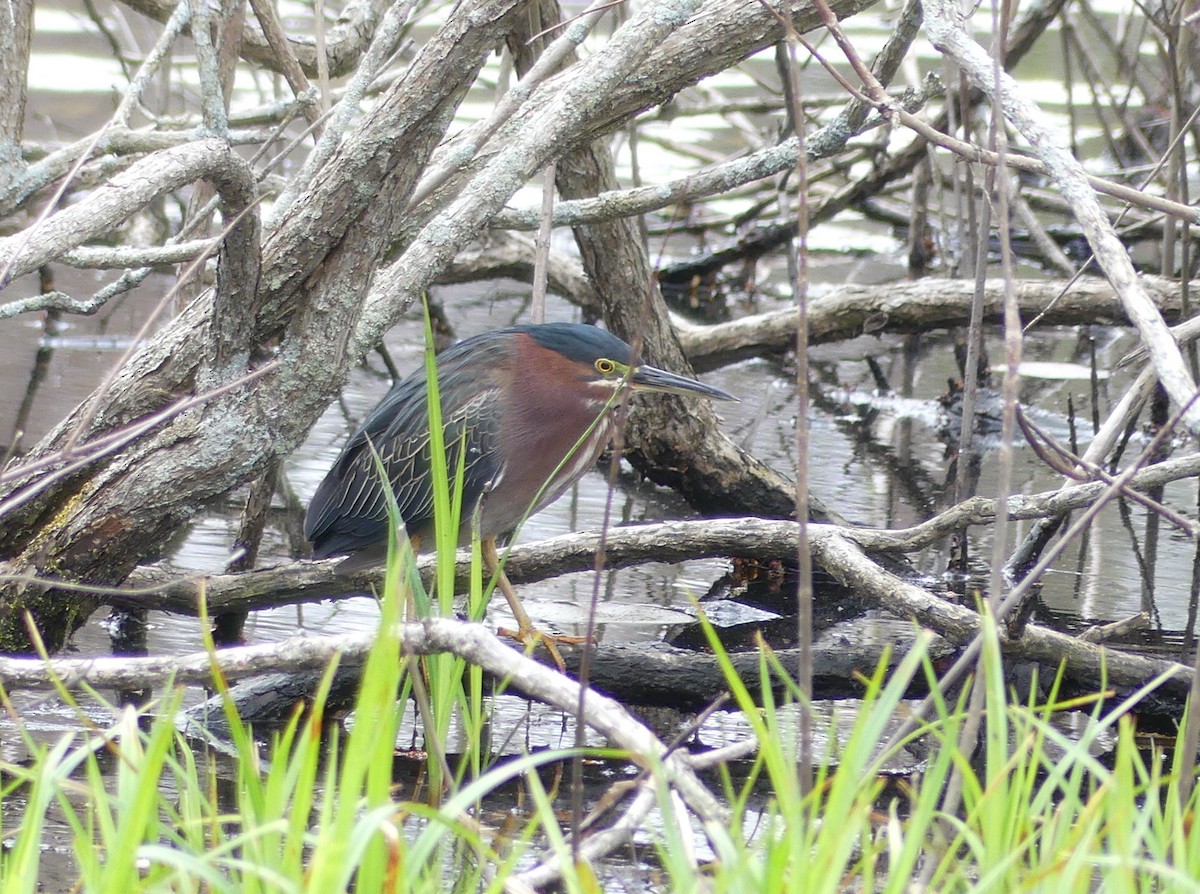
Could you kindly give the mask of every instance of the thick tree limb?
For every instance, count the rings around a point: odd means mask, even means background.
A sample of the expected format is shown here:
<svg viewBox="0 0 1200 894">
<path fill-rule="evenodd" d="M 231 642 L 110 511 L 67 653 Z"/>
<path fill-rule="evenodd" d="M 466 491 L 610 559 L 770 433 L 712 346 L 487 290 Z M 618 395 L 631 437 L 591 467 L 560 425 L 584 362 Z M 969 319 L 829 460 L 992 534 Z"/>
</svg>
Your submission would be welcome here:
<svg viewBox="0 0 1200 894">
<path fill-rule="evenodd" d="M 242 720 L 259 726 L 287 722 L 297 701 L 312 696 L 329 663 L 338 658 L 337 676 L 325 708 L 332 715 L 352 708 L 358 691 L 363 663 L 374 640 L 373 633 L 331 636 L 306 636 L 271 644 L 220 649 L 212 655 L 228 681 L 242 681 L 233 694 Z M 728 691 L 723 668 L 712 654 L 661 643 L 601 643 L 591 646 L 589 686 L 625 704 L 697 712 Z M 101 657 L 89 659 L 55 658 L 50 664 L 31 658 L 0 658 L 0 685 L 10 692 L 18 689 L 51 690 L 57 677 L 73 688 L 79 685 L 116 690 L 149 690 L 172 684 L 211 685 L 212 663 L 205 653 L 169 658 L 141 658 Z M 850 697 L 863 691 L 856 679 L 874 674 L 885 656 L 892 667 L 909 651 L 919 630 L 906 622 L 878 618 L 841 624 L 814 644 L 814 673 L 820 680 L 822 698 Z M 731 653 L 729 659 L 741 679 L 758 679 L 762 655 L 754 649 Z M 583 647 L 560 646 L 568 674 L 578 679 Z M 950 646 L 936 641 L 921 644 L 935 661 L 953 653 Z M 786 666 L 795 660 L 795 650 L 779 649 L 774 654 Z M 531 656 L 547 667 L 552 666 L 542 649 Z M 512 693 L 511 682 L 501 675 L 492 678 Z M 507 647 L 519 653 L 519 646 L 510 642 Z M 522 694 L 538 699 L 538 692 Z"/>
<path fill-rule="evenodd" d="M 706 0 L 695 13 L 649 53 L 633 75 L 596 107 L 596 114 L 564 135 L 555 148 L 559 156 L 584 148 L 596 140 L 609 136 L 628 120 L 644 110 L 668 101 L 677 93 L 771 45 L 780 36 L 780 16 L 788 17 L 796 29 L 803 32 L 818 26 L 820 22 L 808 0 L 787 0 L 778 11 L 760 3 L 745 3 L 740 0 Z M 554 116 L 547 112 L 566 83 L 578 81 L 581 69 L 577 64 L 545 82 L 529 96 L 517 113 L 482 146 L 473 147 L 475 157 L 468 163 L 443 161 L 442 156 L 452 152 L 449 146 L 440 150 L 435 164 L 462 169 L 464 179 L 498 153 L 504 152 L 533 122 Z M 835 5 L 838 16 L 850 17 L 872 5 L 876 0 L 840 0 Z"/>
<path fill-rule="evenodd" d="M 856 592 L 876 600 L 891 613 L 900 617 L 910 617 L 952 642 L 964 647 L 973 641 L 983 625 L 979 614 L 972 609 L 945 601 L 884 571 L 839 531 L 813 531 L 811 541 L 814 561 Z M 1097 680 L 1104 679 L 1114 685 L 1128 687 L 1140 685 L 1161 673 L 1170 673 L 1168 685 L 1177 693 L 1187 691 L 1191 684 L 1192 669 L 1176 662 L 1154 659 L 1100 646 L 1035 624 L 1027 624 L 1018 639 L 1005 639 L 1000 643 L 1005 655 L 1042 663 L 1053 668 L 1063 665 L 1069 677 L 1094 686 Z"/>
<path fill-rule="evenodd" d="M 612 188 L 594 192 L 578 199 L 566 199 L 555 204 L 552 221 L 555 226 L 576 226 L 636 215 L 728 191 L 743 184 L 764 179 L 796 167 L 800 142 L 793 136 L 778 143 L 691 173 L 685 177 L 664 183 L 628 189 Z M 805 137 L 805 152 L 810 161 L 832 156 L 844 150 L 849 139 L 862 131 L 867 120 L 870 104 L 856 98 L 851 100 L 834 121 Z M 890 82 L 920 27 L 920 3 L 909 2 L 875 63 L 877 76 L 885 85 Z M 519 211 L 510 209 L 499 213 L 492 226 L 532 230 L 538 228 L 540 214 L 533 209 Z M 926 98 L 922 95 L 912 96 L 906 91 L 904 102 L 910 111 L 916 111 Z M 884 119 L 877 115 L 869 126 L 883 125 Z"/>
<path fill-rule="evenodd" d="M 65 146 L 56 146 L 48 152 L 30 152 L 30 144 L 25 145 L 26 153 L 38 159 L 26 169 L 22 175 L 0 191 L 0 213 L 9 212 L 20 205 L 32 195 L 67 174 L 79 163 L 82 156 L 94 157 L 104 173 L 90 174 L 87 165 L 80 172 L 79 181 L 95 182 L 112 173 L 113 165 L 130 165 L 134 159 L 116 159 L 112 156 L 128 156 L 160 151 L 188 144 L 202 138 L 197 127 L 175 131 L 136 131 L 109 121 L 102 131 Z M 271 132 L 262 128 L 229 130 L 225 139 L 231 146 L 259 144 L 271 138 Z"/>
</svg>

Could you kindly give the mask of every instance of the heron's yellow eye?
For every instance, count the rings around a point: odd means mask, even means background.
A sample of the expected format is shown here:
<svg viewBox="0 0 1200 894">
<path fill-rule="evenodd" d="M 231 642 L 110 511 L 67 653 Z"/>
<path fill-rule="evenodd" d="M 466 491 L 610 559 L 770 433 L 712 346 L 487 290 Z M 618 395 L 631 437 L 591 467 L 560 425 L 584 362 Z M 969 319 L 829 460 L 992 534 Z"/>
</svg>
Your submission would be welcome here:
<svg viewBox="0 0 1200 894">
<path fill-rule="evenodd" d="M 616 365 L 614 361 L 606 358 L 601 358 L 595 361 L 595 367 L 597 371 L 604 375 L 610 375 L 615 371 Z"/>
</svg>

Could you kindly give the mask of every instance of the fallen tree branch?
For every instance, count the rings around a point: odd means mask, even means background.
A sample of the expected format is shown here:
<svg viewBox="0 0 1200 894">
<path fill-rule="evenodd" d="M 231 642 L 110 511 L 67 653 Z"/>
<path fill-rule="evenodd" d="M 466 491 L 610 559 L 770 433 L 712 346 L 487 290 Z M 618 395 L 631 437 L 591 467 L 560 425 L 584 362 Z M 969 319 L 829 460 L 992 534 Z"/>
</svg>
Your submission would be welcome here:
<svg viewBox="0 0 1200 894">
<path fill-rule="evenodd" d="M 590 648 L 588 686 L 625 704 L 684 712 L 700 711 L 728 692 L 728 682 L 721 663 L 711 652 L 657 642 L 638 643 L 601 641 Z M 858 617 L 835 625 L 822 633 L 812 647 L 814 698 L 821 700 L 861 697 L 866 684 L 885 660 L 891 669 L 912 649 L 919 629 L 907 621 L 875 617 Z M 262 660 L 281 669 L 238 684 L 230 691 L 240 718 L 259 727 L 284 725 L 290 718 L 298 700 L 311 698 L 322 681 L 321 671 L 289 671 L 284 664 Z M 342 662 L 326 700 L 326 711 L 335 714 L 352 708 L 361 677 L 361 665 Z M 760 680 L 763 659 L 757 647 L 728 651 L 728 661 L 742 680 Z M 958 653 L 955 647 L 930 633 L 921 646 L 933 661 L 945 661 Z M 569 675 L 581 680 L 583 647 L 558 645 Z M 774 649 L 775 658 L 785 667 L 794 666 L 799 651 L 794 648 Z M 787 688 L 779 678 L 771 678 L 775 697 L 786 698 Z M 925 679 L 910 680 L 912 697 L 925 694 Z M 548 667 L 553 659 L 540 648 L 531 656 Z M 157 674 L 143 681 L 140 688 L 154 688 L 163 682 Z M 506 681 L 501 681 L 507 693 L 521 695 Z"/>
<path fill-rule="evenodd" d="M 820 344 L 877 332 L 913 332 L 967 324 L 976 284 L 966 280 L 926 278 L 921 280 L 874 285 L 846 284 L 809 301 L 809 344 Z M 1104 279 L 1088 277 L 1069 285 L 1064 281 L 1021 280 L 1015 284 L 1015 296 L 1023 316 L 1045 313 L 1041 321 L 1046 325 L 1110 322 L 1126 324 L 1130 321 L 1115 289 Z M 700 326 L 676 319 L 681 346 L 690 360 L 766 347 L 788 349 L 795 343 L 796 309 L 790 308 L 746 317 L 728 323 Z M 1143 276 L 1138 279 L 1157 308 L 1166 315 L 1179 315 L 1182 305 L 1180 282 L 1165 277 Z M 1006 283 L 994 278 L 984 285 L 985 314 L 990 321 L 1000 320 Z M 1200 286 L 1190 286 L 1191 302 L 1200 304 Z"/>
<path fill-rule="evenodd" d="M 383 579 L 381 570 L 368 570 L 347 575 L 337 574 L 338 558 L 262 569 L 245 573 L 181 579 L 155 568 L 141 567 L 130 576 L 125 587 L 98 589 L 110 604 L 133 608 L 152 608 L 194 615 L 202 586 L 209 611 L 253 610 L 297 602 L 319 601 L 376 590 Z M 785 560 L 795 557 L 796 525 L 795 521 L 736 518 L 683 521 L 613 528 L 607 532 L 606 547 L 609 568 L 625 567 L 649 560 L 671 562 L 710 557 L 742 556 L 764 560 Z M 918 525 L 896 530 L 809 525 L 815 532 L 835 532 L 869 552 L 913 552 L 938 542 L 965 526 L 991 523 L 996 515 L 995 501 L 975 496 Z M 598 532 L 581 532 L 513 547 L 506 558 L 505 571 L 515 584 L 534 582 L 565 573 L 592 571 L 600 536 Z M 1104 494 L 1107 484 L 1092 482 L 1031 495 L 1010 497 L 1007 515 L 1012 520 L 1036 519 L 1086 507 Z M 1165 461 L 1137 473 L 1131 487 L 1142 492 L 1176 480 L 1200 475 L 1200 453 Z M 437 558 L 423 555 L 417 562 L 423 576 L 431 575 Z M 465 580 L 470 572 L 469 555 L 463 551 L 458 558 L 458 576 Z"/>
<path fill-rule="evenodd" d="M 946 601 L 883 570 L 866 556 L 859 547 L 839 532 L 827 530 L 814 531 L 810 525 L 811 546 L 814 561 L 859 595 L 876 601 L 889 612 L 900 617 L 910 617 L 920 624 L 934 630 L 950 642 L 966 647 L 977 637 L 982 623 L 980 615 L 972 609 Z M 1078 681 L 1090 681 L 1093 686 L 1104 680 L 1112 685 L 1129 687 L 1140 685 L 1160 674 L 1169 672 L 1168 684 L 1177 694 L 1187 692 L 1192 680 L 1192 669 L 1177 662 L 1155 659 L 1095 644 L 1031 623 L 1026 626 L 1019 638 L 1004 638 L 1000 645 L 1006 656 L 1042 663 L 1051 668 L 1063 667 L 1068 678 Z"/>
<path fill-rule="evenodd" d="M 510 648 L 482 625 L 437 618 L 401 625 L 398 631 L 402 653 L 416 656 L 451 652 L 496 677 L 508 680 L 521 691 L 575 717 L 576 706 L 583 705 L 581 721 L 629 753 L 633 761 L 653 773 L 658 764 L 695 813 L 705 822 L 720 822 L 727 813 L 689 767 L 683 754 L 671 751 L 616 701 L 589 690 L 581 695 L 579 684 Z M 211 653 L 201 652 L 175 659 L 123 657 L 82 659 L 34 659 L 0 658 L 0 681 L 7 690 L 22 688 L 51 689 L 50 674 L 70 687 L 86 681 L 119 687 L 152 674 L 171 679 L 177 684 L 211 685 L 216 667 L 229 680 L 261 673 L 263 661 L 285 659 L 289 666 L 318 669 L 337 659 L 362 662 L 376 639 L 375 632 L 333 637 L 298 637 L 266 646 L 239 647 Z"/>
</svg>

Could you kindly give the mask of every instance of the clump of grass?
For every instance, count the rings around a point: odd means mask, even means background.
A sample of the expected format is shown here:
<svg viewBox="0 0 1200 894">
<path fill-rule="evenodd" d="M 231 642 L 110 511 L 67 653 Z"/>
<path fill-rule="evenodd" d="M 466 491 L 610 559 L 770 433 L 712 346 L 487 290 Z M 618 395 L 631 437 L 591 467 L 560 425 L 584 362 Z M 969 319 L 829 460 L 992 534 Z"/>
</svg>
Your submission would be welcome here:
<svg viewBox="0 0 1200 894">
<path fill-rule="evenodd" d="M 929 749 L 922 771 L 906 781 L 901 796 L 883 800 L 886 726 L 905 711 L 905 686 L 917 674 L 932 672 L 920 648 L 868 681 L 859 711 L 826 754 L 810 794 L 799 796 L 794 732 L 779 721 L 782 707 L 799 697 L 785 669 L 764 649 L 759 679 L 740 679 L 726 663 L 729 687 L 757 742 L 757 755 L 737 771 L 717 770 L 732 820 L 724 829 L 705 831 L 715 857 L 703 865 L 695 856 L 696 832 L 665 785 L 656 790 L 660 821 L 645 830 L 655 843 L 664 886 L 671 890 L 818 892 L 847 890 L 907 891 L 919 875 L 936 891 L 1192 891 L 1200 871 L 1200 844 L 1192 819 L 1196 802 L 1180 803 L 1174 767 L 1159 750 L 1140 748 L 1128 708 L 1140 692 L 1119 703 L 1015 700 L 1004 690 L 1001 657 L 993 645 L 985 649 L 986 715 L 978 755 L 958 751 L 962 706 L 942 703 L 935 718 L 914 733 Z M 555 816 L 555 804 L 531 771 L 564 757 L 563 752 L 526 755 L 467 777 L 438 805 L 398 798 L 392 786 L 393 744 L 402 708 L 396 699 L 403 667 L 396 625 L 403 590 L 390 586 L 384 596 L 379 639 L 368 660 L 352 733 L 347 737 L 320 722 L 329 675 L 309 711 L 299 712 L 263 745 L 226 701 L 233 746 L 229 777 L 178 733 L 171 718 L 180 706 L 181 690 L 169 687 L 151 712 L 123 708 L 109 728 L 69 734 L 44 747 L 27 738 L 30 761 L 0 766 L 8 823 L 0 869 L 2 894 L 37 891 L 48 813 L 58 814 L 71 832 L 78 892 L 200 891 L 276 892 L 496 890 L 545 846 L 568 862 L 565 890 L 595 890 L 594 870 L 569 866 L 570 848 Z M 475 807 L 499 789 L 523 777 L 530 793 L 529 810 L 502 836 L 484 830 Z M 941 795 L 955 767 L 962 773 L 962 809 L 952 816 L 940 812 Z M 1052 721 L 1061 709 L 1087 709 L 1083 732 L 1071 738 Z"/>
<path fill-rule="evenodd" d="M 1200 872 L 1200 838 L 1194 829 L 1195 793 L 1183 804 L 1175 770 L 1185 763 L 1178 754 L 1173 766 L 1162 749 L 1138 744 L 1131 708 L 1164 680 L 1155 680 L 1113 705 L 1102 698 L 1067 700 L 1057 698 L 1057 680 L 1046 701 L 1018 700 L 1005 690 L 1002 659 L 994 633 L 984 639 L 985 722 L 977 754 L 964 754 L 959 745 L 965 705 L 939 702 L 936 718 L 920 727 L 906 742 L 921 741 L 928 755 L 921 772 L 906 781 L 903 798 L 880 799 L 888 754 L 880 749 L 889 719 L 904 715 L 903 691 L 916 672 L 935 677 L 921 650 L 913 650 L 889 675 L 880 671 L 867 682 L 861 709 L 851 726 L 825 756 L 810 795 L 799 797 L 794 734 L 778 725 L 771 684 L 782 684 L 789 703 L 801 697 L 784 668 L 765 650 L 757 694 L 724 663 L 730 689 L 752 727 L 760 749 L 752 771 L 740 786 L 723 777 L 735 820 L 732 854 L 721 856 L 712 871 L 714 891 L 830 892 L 846 890 L 909 891 L 917 878 L 928 880 L 922 891 L 1195 891 Z M 749 815 L 750 793 L 764 787 L 772 792 L 765 818 L 753 829 L 736 823 Z M 941 811 L 942 796 L 955 768 L 962 775 L 963 807 L 951 816 Z M 1068 735 L 1054 720 L 1063 711 L 1084 712 L 1083 730 Z"/>
<path fill-rule="evenodd" d="M 418 617 L 453 613 L 462 467 L 453 476 L 442 460 L 434 466 L 438 564 L 431 593 L 422 586 L 408 543 L 394 534 L 380 604 L 379 633 L 366 665 L 349 736 L 323 722 L 334 667 L 330 667 L 311 704 L 262 744 L 239 716 L 214 659 L 213 673 L 232 735 L 228 762 L 196 749 L 175 727 L 183 690 L 169 685 L 156 703 L 138 709 L 109 707 L 115 720 L 105 729 L 85 727 L 44 746 L 25 733 L 28 762 L 0 764 L 5 827 L 0 827 L 0 894 L 34 894 L 38 889 L 48 815 L 57 814 L 70 832 L 78 892 L 405 892 L 499 890 L 544 850 L 559 858 L 565 891 L 590 891 L 605 884 L 593 866 L 578 865 L 536 769 L 569 756 L 563 751 L 525 755 L 491 767 L 482 672 L 449 653 L 416 660 L 401 653 L 400 626 L 410 609 Z M 920 772 L 905 780 L 901 796 L 885 795 L 888 725 L 906 713 L 905 691 L 919 673 L 934 681 L 934 672 L 921 646 L 870 678 L 850 728 L 834 736 L 808 793 L 798 784 L 796 732 L 779 719 L 802 700 L 798 686 L 770 651 L 763 648 L 757 680 L 740 678 L 714 635 L 710 638 L 737 709 L 747 721 L 757 748 L 747 765 L 716 770 L 731 822 L 693 828 L 680 801 L 655 774 L 655 756 L 636 756 L 651 775 L 658 820 L 642 829 L 653 841 L 664 888 L 732 892 L 908 891 L 918 878 L 935 891 L 1194 891 L 1200 874 L 1200 837 L 1193 822 L 1198 796 L 1181 797 L 1178 773 L 1191 763 L 1139 746 L 1129 708 L 1159 681 L 1113 706 L 1100 697 L 1084 701 L 1017 699 L 1004 687 L 1003 662 L 994 632 L 984 639 L 985 721 L 977 753 L 961 752 L 964 705 L 938 702 L 935 717 L 911 734 L 929 754 Z M 421 709 L 428 755 L 426 799 L 401 799 L 393 786 L 394 742 L 410 693 Z M 480 825 L 480 804 L 516 779 L 524 780 L 530 805 L 512 828 L 491 834 Z M 469 746 L 458 767 L 449 767 L 438 748 L 456 711 Z M 432 354 L 427 359 L 434 460 L 446 457 Z M 487 596 L 476 548 L 467 603 L 471 618 L 481 618 Z M 1057 713 L 1088 709 L 1083 732 L 1070 737 L 1054 724 Z M 956 772 L 961 780 L 961 810 L 942 811 L 942 795 Z M 695 845 L 706 837 L 713 858 L 701 862 Z M 1116 739 L 1110 754 L 1102 760 L 1104 737 Z M 401 529 L 393 500 L 393 529 Z"/>
<path fill-rule="evenodd" d="M 486 874 L 506 865 L 523 853 L 519 846 L 503 857 L 483 838 L 468 810 L 488 792 L 562 754 L 533 755 L 486 772 L 437 807 L 395 799 L 392 787 L 394 744 L 402 709 L 396 698 L 402 666 L 397 631 L 399 589 L 390 588 L 384 598 L 379 639 L 369 655 L 355 709 L 357 719 L 353 733 L 345 737 L 324 725 L 321 714 L 334 670 L 327 673 L 310 710 L 300 711 L 263 747 L 239 716 L 214 664 L 214 678 L 224 695 L 233 752 L 228 762 L 194 750 L 172 721 L 181 704 L 183 688 L 169 687 L 152 712 L 123 708 L 108 729 L 68 734 L 44 748 L 27 736 L 28 763 L 1 765 L 4 801 L 19 797 L 26 801 L 13 826 L 2 830 L 11 844 L 0 859 L 0 892 L 37 892 L 46 817 L 53 810 L 70 829 L 77 872 L 76 889 L 82 892 L 209 891 L 248 892 L 416 891 L 477 890 Z M 232 767 L 232 778 L 218 779 L 224 766 Z"/>
</svg>

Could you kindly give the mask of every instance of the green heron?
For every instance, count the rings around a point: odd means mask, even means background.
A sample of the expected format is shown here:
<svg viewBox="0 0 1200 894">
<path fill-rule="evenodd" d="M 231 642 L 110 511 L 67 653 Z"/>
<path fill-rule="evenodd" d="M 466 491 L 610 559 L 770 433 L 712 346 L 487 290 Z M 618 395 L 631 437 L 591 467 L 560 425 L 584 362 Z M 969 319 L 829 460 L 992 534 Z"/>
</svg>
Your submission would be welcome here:
<svg viewBox="0 0 1200 894">
<path fill-rule="evenodd" d="M 591 325 L 551 323 L 507 328 L 470 337 L 443 352 L 436 361 L 449 473 L 463 466 L 462 540 L 470 538 L 474 516 L 478 514 L 484 561 L 492 575 L 499 569 L 495 538 L 512 532 L 525 518 L 552 503 L 592 467 L 610 438 L 613 397 L 624 389 L 698 395 L 709 399 L 736 400 L 724 391 L 654 367 L 635 363 L 632 348 L 617 337 Z M 316 558 L 349 555 L 339 568 L 349 570 L 380 562 L 387 556 L 388 515 L 376 458 L 383 464 L 414 550 L 432 537 L 434 522 L 426 376 L 423 368 L 394 386 L 350 439 L 310 502 L 303 530 Z M 503 573 L 496 578 L 518 622 L 517 638 L 527 644 L 540 638 Z M 546 644 L 561 667 L 557 650 Z"/>
</svg>

